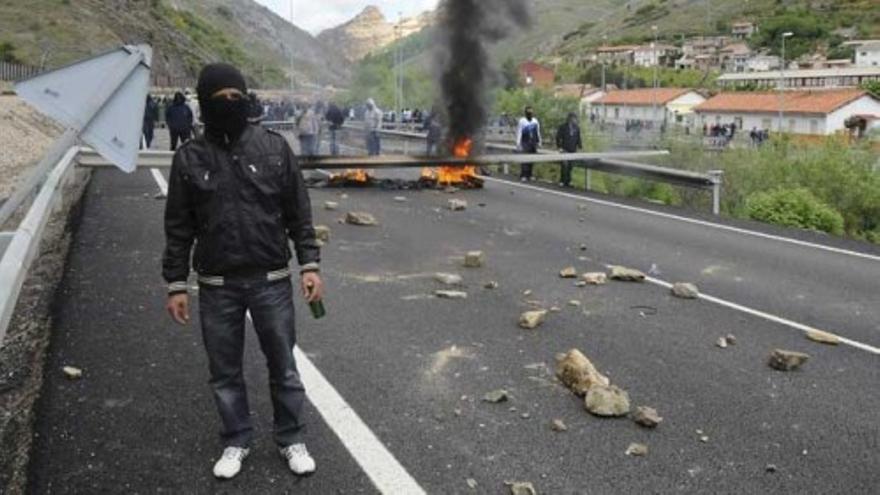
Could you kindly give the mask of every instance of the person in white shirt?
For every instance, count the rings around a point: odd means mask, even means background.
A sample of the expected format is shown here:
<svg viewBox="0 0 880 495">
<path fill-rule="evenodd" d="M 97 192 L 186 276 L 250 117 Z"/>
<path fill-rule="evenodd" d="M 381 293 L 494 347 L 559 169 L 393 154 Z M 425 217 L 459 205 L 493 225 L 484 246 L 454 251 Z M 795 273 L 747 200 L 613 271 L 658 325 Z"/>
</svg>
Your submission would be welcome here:
<svg viewBox="0 0 880 495">
<path fill-rule="evenodd" d="M 381 150 L 381 144 L 379 132 L 382 126 L 383 114 L 381 110 L 376 106 L 375 102 L 372 98 L 367 100 L 367 110 L 365 114 L 365 129 L 367 133 L 366 142 L 367 149 L 370 156 L 376 156 L 380 154 Z"/>
<path fill-rule="evenodd" d="M 540 122 L 534 116 L 534 112 L 531 106 L 525 107 L 524 116 L 520 120 L 518 124 L 516 145 L 518 153 L 537 154 L 538 150 L 542 143 Z M 525 163 L 521 165 L 520 180 L 523 182 L 533 180 L 533 164 L 529 163 Z"/>
</svg>

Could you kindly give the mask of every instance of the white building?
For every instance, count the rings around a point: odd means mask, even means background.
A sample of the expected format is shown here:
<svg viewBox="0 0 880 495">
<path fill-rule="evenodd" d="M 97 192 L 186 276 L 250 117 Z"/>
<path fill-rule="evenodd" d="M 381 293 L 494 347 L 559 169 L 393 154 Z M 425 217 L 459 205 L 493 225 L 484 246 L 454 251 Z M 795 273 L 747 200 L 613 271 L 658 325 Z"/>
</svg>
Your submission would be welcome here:
<svg viewBox="0 0 880 495">
<path fill-rule="evenodd" d="M 862 40 L 844 43 L 844 45 L 853 46 L 855 50 L 855 67 L 880 67 L 880 40 Z"/>
<path fill-rule="evenodd" d="M 638 46 L 633 52 L 634 65 L 642 67 L 669 66 L 673 65 L 679 51 L 676 46 L 650 43 L 652 44 Z"/>
<path fill-rule="evenodd" d="M 791 70 L 784 70 L 784 84 L 787 89 L 856 88 L 869 81 L 880 81 L 880 66 L 876 67 L 858 67 L 827 69 Z M 728 73 L 719 77 L 717 81 L 720 86 L 727 88 L 740 88 L 755 87 L 772 89 L 777 87 L 782 76 L 782 71 L 772 71 L 745 73 Z"/>
<path fill-rule="evenodd" d="M 781 61 L 780 57 L 773 55 L 759 54 L 761 55 L 756 55 L 750 58 L 746 61 L 746 72 L 765 72 L 774 70 L 778 70 L 781 66 Z"/>
<path fill-rule="evenodd" d="M 782 130 L 789 133 L 807 135 L 829 135 L 846 130 L 845 125 L 846 120 L 854 116 L 880 116 L 880 101 L 865 90 L 852 89 L 804 91 L 786 91 L 782 100 L 778 92 L 742 92 L 722 93 L 697 106 L 694 111 L 698 117 L 698 124 L 710 126 L 717 124 L 723 125 L 734 123 L 738 129 L 746 132 L 752 129 L 778 131 L 780 127 L 779 116 L 780 105 L 783 110 Z"/>
<path fill-rule="evenodd" d="M 592 106 L 599 109 L 600 118 L 607 122 L 615 124 L 623 124 L 629 121 L 641 121 L 645 122 L 690 125 L 694 107 L 706 101 L 704 97 L 695 91 L 687 88 L 645 88 L 641 89 L 610 91 L 606 95 L 594 102 Z"/>
</svg>

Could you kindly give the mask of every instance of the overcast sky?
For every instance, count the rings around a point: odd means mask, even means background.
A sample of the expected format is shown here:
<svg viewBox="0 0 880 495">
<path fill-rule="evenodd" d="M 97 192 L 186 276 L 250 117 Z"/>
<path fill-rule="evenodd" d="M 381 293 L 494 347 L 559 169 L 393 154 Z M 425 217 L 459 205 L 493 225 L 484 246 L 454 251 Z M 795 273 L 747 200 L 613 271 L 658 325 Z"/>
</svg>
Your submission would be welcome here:
<svg viewBox="0 0 880 495">
<path fill-rule="evenodd" d="M 436 7 L 438 0 L 323 0 L 319 1 L 309 0 L 293 0 L 294 24 L 303 29 L 315 34 L 324 29 L 338 25 L 350 19 L 362 11 L 367 5 L 374 5 L 380 8 L 389 20 L 396 20 L 398 13 L 402 13 L 405 18 Z M 290 20 L 290 12 L 291 0 L 256 0 L 257 2 L 267 6 L 286 19 Z"/>
</svg>

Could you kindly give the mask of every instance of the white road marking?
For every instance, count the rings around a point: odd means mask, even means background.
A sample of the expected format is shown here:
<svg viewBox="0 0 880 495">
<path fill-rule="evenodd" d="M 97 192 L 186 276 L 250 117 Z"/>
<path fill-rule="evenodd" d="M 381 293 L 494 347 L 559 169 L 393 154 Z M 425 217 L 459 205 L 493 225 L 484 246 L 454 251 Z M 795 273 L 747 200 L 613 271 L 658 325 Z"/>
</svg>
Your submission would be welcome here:
<svg viewBox="0 0 880 495">
<path fill-rule="evenodd" d="M 337 436 L 361 468 L 381 493 L 390 494 L 422 495 L 427 494 L 369 428 L 299 347 L 295 347 L 293 351 L 302 382 L 305 386 L 307 396 L 329 427 Z M 253 321 L 248 311 L 247 318 Z"/>
<path fill-rule="evenodd" d="M 781 317 L 716 297 L 701 292 L 698 297 L 703 300 L 754 316 L 801 331 L 805 333 L 812 331 L 821 331 L 827 333 L 833 333 L 803 324 Z M 849 339 L 836 334 L 833 334 L 844 344 L 876 355 L 880 355 L 880 348 Z M 670 289 L 674 284 L 652 277 L 646 277 L 646 281 L 659 286 Z"/>
<path fill-rule="evenodd" d="M 168 184 L 166 180 L 159 169 L 153 167 L 151 170 L 152 175 L 158 186 L 163 196 L 167 196 L 168 192 Z"/>
<path fill-rule="evenodd" d="M 650 215 L 718 229 L 791 244 L 874 261 L 880 261 L 880 256 L 803 241 L 796 239 L 759 232 L 741 228 L 681 216 L 594 198 L 554 190 L 490 177 L 481 177 L 485 180 L 569 198 L 646 214 Z"/>
</svg>

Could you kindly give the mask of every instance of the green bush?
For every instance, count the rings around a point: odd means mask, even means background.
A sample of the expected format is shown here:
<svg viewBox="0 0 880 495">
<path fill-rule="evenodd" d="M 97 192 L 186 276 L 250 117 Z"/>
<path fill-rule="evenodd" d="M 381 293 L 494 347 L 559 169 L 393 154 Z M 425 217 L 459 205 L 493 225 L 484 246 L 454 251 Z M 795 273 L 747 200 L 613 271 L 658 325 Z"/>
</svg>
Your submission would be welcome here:
<svg viewBox="0 0 880 495">
<path fill-rule="evenodd" d="M 779 225 L 820 231 L 842 236 L 844 229 L 844 221 L 841 214 L 829 206 L 823 203 L 807 189 L 802 188 L 794 189 L 778 189 L 767 192 L 758 192 L 750 195 L 746 202 L 749 218 Z"/>
</svg>

